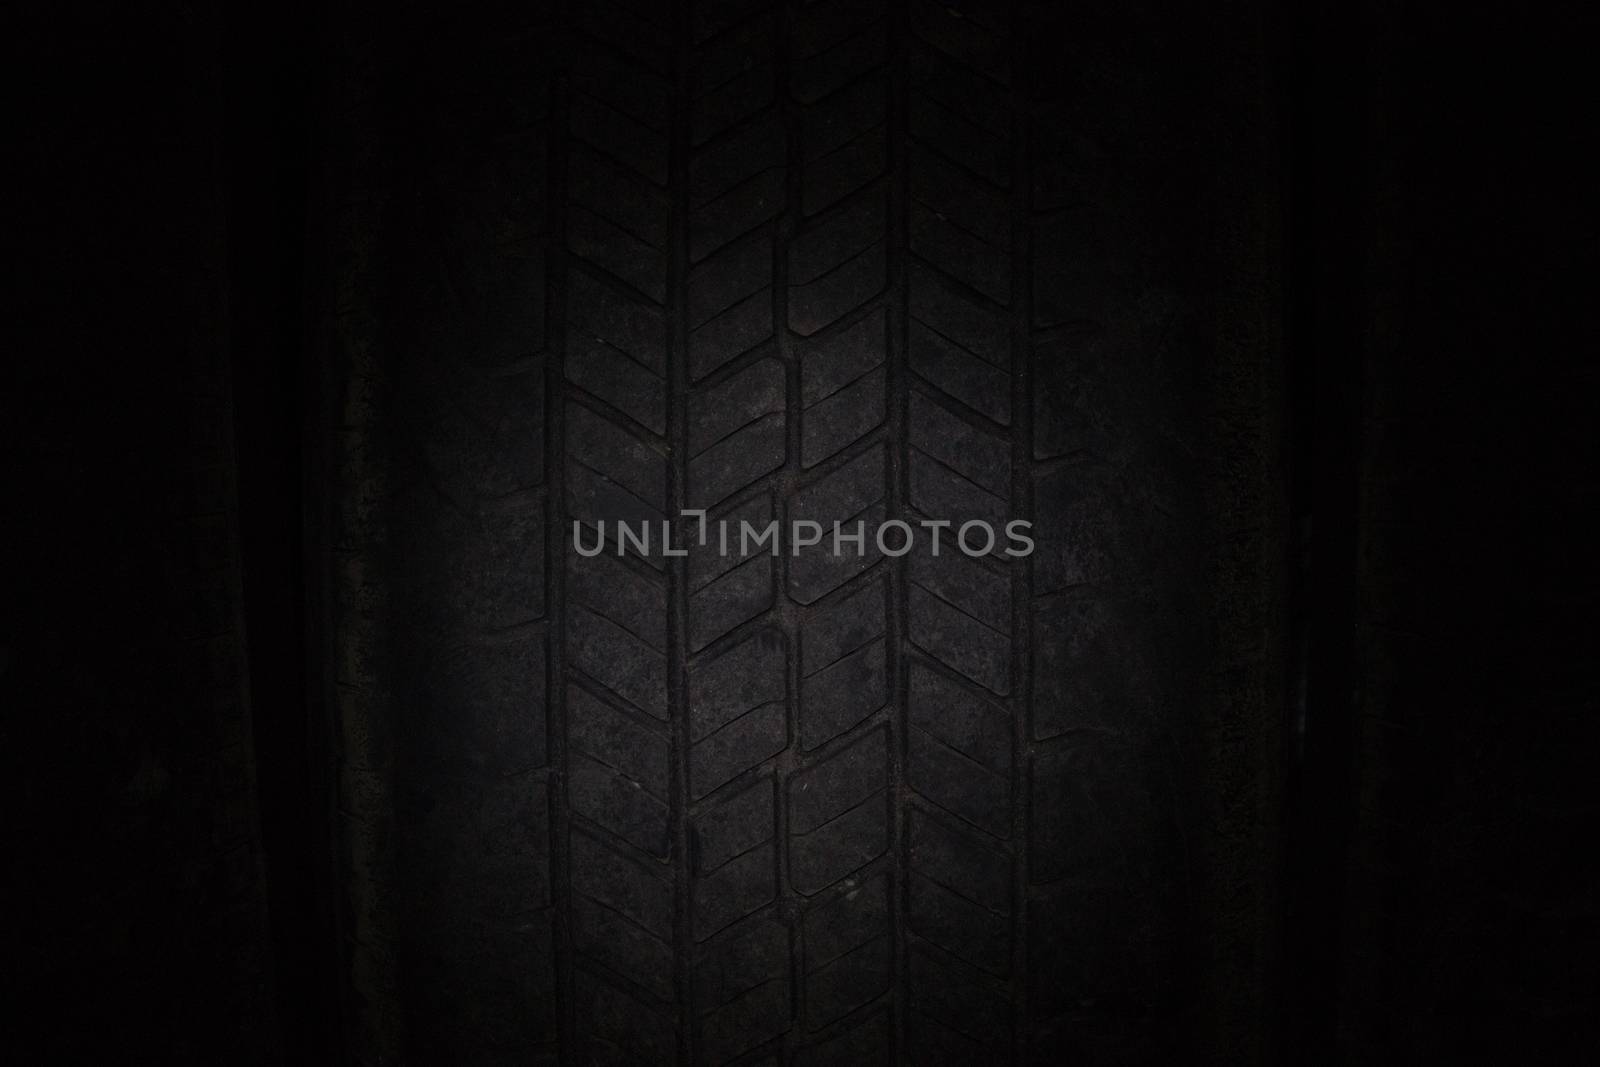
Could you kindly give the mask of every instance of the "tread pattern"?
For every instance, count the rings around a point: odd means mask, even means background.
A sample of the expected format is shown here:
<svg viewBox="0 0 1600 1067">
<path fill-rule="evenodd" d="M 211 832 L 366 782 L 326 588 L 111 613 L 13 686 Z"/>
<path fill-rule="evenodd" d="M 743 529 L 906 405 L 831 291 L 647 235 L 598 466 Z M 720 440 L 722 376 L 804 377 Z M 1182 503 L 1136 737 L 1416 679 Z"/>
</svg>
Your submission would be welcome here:
<svg viewBox="0 0 1600 1067">
<path fill-rule="evenodd" d="M 1021 510 L 1013 505 L 1011 400 L 1014 353 L 1011 173 L 1015 131 L 1006 11 L 913 4 L 908 14 L 907 83 L 907 347 L 913 378 L 907 396 L 909 506 L 918 518 L 950 520 L 952 538 L 963 522 L 979 518 L 1000 527 Z M 951 544 L 940 553 L 909 556 L 907 637 L 913 650 L 907 683 L 908 881 L 906 886 L 908 1047 L 914 1062 L 960 1063 L 1002 1054 L 1011 1043 L 1010 985 L 1017 842 L 1012 827 L 1013 718 L 1020 714 L 1013 691 L 1013 572 L 1027 564 L 968 557 Z"/>
<path fill-rule="evenodd" d="M 398 438 L 416 445 L 395 491 L 407 634 L 394 668 L 404 715 L 394 759 L 399 938 L 398 1001 L 421 1006 L 404 1044 L 422 1062 L 830 1064 L 1133 1055 L 1168 1005 L 1175 847 L 1164 757 L 1171 672 L 1154 612 L 1161 547 L 1129 553 L 1170 498 L 1129 488 L 1154 461 L 1119 437 L 1118 419 L 1143 395 L 1161 339 L 1120 254 L 1103 154 L 1063 101 L 1033 93 L 1030 39 L 1064 15 L 1001 3 L 595 0 L 494 44 L 442 34 L 429 60 L 445 70 L 418 95 L 438 108 L 422 151 L 412 285 L 425 295 L 406 334 Z M 701 544 L 685 507 L 732 525 L 943 520 L 940 553 L 811 553 L 798 556 Z M 966 520 L 1036 519 L 1036 556 L 966 555 L 955 541 Z M 649 528 L 648 549 L 616 541 L 616 521 Z M 366 1062 L 387 1058 L 394 1042 L 373 1041 Z"/>
<path fill-rule="evenodd" d="M 618 556 L 568 557 L 565 590 L 565 765 L 559 770 L 571 823 L 563 828 L 567 909 L 562 923 L 571 931 L 571 1046 L 592 1062 L 666 1062 L 676 1053 L 680 977 L 674 965 L 677 923 L 672 832 L 674 780 L 668 682 L 668 602 L 670 578 L 657 545 Z M 670 509 L 667 448 L 670 271 L 671 39 L 657 12 L 602 4 L 586 6 L 575 37 L 568 84 L 565 244 L 567 291 L 563 397 L 565 504 L 573 520 L 598 526 L 624 515 L 659 535 Z"/>
</svg>

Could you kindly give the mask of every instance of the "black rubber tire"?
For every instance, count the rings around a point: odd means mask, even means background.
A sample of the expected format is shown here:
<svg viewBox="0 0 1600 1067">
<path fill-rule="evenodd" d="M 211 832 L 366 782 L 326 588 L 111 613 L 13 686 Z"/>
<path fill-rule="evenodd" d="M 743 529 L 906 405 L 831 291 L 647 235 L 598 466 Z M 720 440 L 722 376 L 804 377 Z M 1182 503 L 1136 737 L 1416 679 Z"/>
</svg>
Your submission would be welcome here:
<svg viewBox="0 0 1600 1067">
<path fill-rule="evenodd" d="M 1273 754 L 1210 749 L 1220 714 L 1271 714 L 1258 619 L 1230 620 L 1243 650 L 1219 671 L 1204 558 L 1227 535 L 1245 583 L 1274 572 L 1266 508 L 1264 338 L 1217 338 L 1266 307 L 1258 269 L 1271 250 L 1206 141 L 1261 106 L 1250 72 L 1186 52 L 1182 18 L 1150 22 L 1114 3 L 1076 11 L 968 3 L 583 3 L 568 15 L 428 17 L 360 46 L 342 107 L 336 346 L 336 673 L 352 1057 L 368 1063 L 794 1063 L 1155 1062 L 1226 1045 L 1230 1014 L 1249 1013 L 1264 913 L 1260 855 L 1230 853 L 1231 896 L 1215 888 L 1217 841 L 1256 818 Z M 661 520 L 689 507 L 732 520 L 1028 519 L 1038 551 L 1021 560 L 913 552 L 902 557 L 584 558 L 572 551 L 572 521 Z M 1218 965 L 1247 975 L 1198 1033 L 1195 1005 L 1215 998 Z M 1195 777 L 1221 762 L 1241 792 L 1222 803 Z"/>
</svg>

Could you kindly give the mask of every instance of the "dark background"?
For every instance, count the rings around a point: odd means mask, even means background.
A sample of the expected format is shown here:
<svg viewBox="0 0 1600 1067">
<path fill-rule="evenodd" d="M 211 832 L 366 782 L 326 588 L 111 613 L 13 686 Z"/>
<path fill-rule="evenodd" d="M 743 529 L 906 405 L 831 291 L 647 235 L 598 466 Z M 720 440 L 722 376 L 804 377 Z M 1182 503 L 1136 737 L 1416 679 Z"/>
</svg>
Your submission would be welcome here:
<svg viewBox="0 0 1600 1067">
<path fill-rule="evenodd" d="M 1176 190 L 1150 182 L 1141 238 L 1168 244 L 1223 320 L 1243 292 L 1265 333 L 1228 340 L 1268 353 L 1236 373 L 1246 421 L 1191 443 L 1202 510 L 1235 507 L 1252 540 L 1203 541 L 1195 564 L 1203 578 L 1214 619 L 1243 619 L 1256 659 L 1216 664 L 1219 705 L 1249 709 L 1198 727 L 1184 770 L 1219 809 L 1188 952 L 1175 958 L 1178 1009 L 1156 1019 L 1186 1062 L 1455 1062 L 1476 1054 L 1535 1062 L 1597 1050 L 1595 805 L 1591 794 L 1596 586 L 1592 177 L 1577 162 L 1594 144 L 1576 7 L 1409 3 L 1234 5 L 1216 13 L 1099 3 L 1058 19 L 1045 4 L 1039 76 L 1070 99 L 1078 72 L 1105 65 L 1093 101 L 1121 101 L 1117 55 L 1156 57 L 1128 79 L 1122 133 L 1131 145 L 1177 138 Z M 12 25 L 10 256 L 16 278 L 3 373 L 4 586 L 0 588 L 0 750 L 4 750 L 6 1023 L 0 1043 L 27 1062 L 382 1062 L 380 1052 L 428 1064 L 430 998 L 409 987 L 388 1005 L 355 899 L 382 913 L 386 888 L 355 891 L 383 827 L 352 830 L 337 775 L 331 691 L 346 636 L 333 612 L 347 558 L 330 532 L 363 490 L 328 469 L 340 423 L 326 324 L 346 304 L 349 249 L 403 274 L 418 246 L 350 238 L 364 202 L 402 189 L 423 156 L 455 143 L 430 94 L 470 81 L 472 39 L 517 48 L 506 14 L 290 5 L 173 6 L 79 5 Z"/>
</svg>

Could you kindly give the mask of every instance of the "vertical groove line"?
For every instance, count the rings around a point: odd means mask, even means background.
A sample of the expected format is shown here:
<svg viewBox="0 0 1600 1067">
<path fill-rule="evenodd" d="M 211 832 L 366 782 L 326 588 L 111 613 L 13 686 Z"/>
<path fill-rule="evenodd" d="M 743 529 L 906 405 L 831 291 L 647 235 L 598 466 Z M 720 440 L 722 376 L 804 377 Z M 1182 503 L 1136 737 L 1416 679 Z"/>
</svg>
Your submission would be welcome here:
<svg viewBox="0 0 1600 1067">
<path fill-rule="evenodd" d="M 348 982 L 341 996 L 344 1062 L 366 1065 L 404 1057 L 404 1036 L 399 1005 L 396 917 L 390 896 L 397 882 L 395 847 L 395 764 L 388 642 L 383 642 L 392 606 L 379 564 L 384 555 L 382 509 L 393 493 L 388 468 L 377 458 L 385 454 L 388 402 L 380 356 L 379 279 L 376 266 L 361 251 L 363 239 L 376 240 L 395 197 L 382 176 L 394 150 L 383 130 L 378 86 L 386 59 L 380 42 L 362 38 L 352 27 L 341 45 L 354 52 L 337 94 L 348 149 L 340 154 L 340 189 L 351 197 L 343 207 L 354 215 L 340 226 L 337 242 L 339 283 L 347 290 L 330 323 L 333 369 L 332 476 L 341 499 L 350 492 L 352 506 L 333 510 L 334 581 L 329 591 L 332 637 L 337 646 L 328 674 L 336 720 L 335 836 L 352 835 L 336 859 L 344 906 L 338 916 L 341 960 Z M 362 772 L 370 774 L 373 790 L 358 787 Z M 340 810 L 357 826 L 347 829 L 339 823 Z M 364 870 L 359 856 L 370 848 L 372 858 Z"/>
<path fill-rule="evenodd" d="M 554 910 L 557 1043 L 562 1063 L 575 1059 L 577 1051 L 571 888 L 568 728 L 565 695 L 565 577 L 566 545 L 564 403 L 567 265 L 565 223 L 568 90 L 566 70 L 558 69 L 551 78 L 548 104 L 546 197 L 547 225 L 545 415 L 546 453 L 546 608 L 548 625 L 546 659 L 547 725 L 551 769 L 551 882 Z"/>
<path fill-rule="evenodd" d="M 904 519 L 907 499 L 907 374 L 905 361 L 908 311 L 907 246 L 908 38 L 908 14 L 904 0 L 893 0 L 888 13 L 891 45 L 888 139 L 890 174 L 886 245 L 889 321 L 886 368 L 889 432 L 887 467 L 886 519 Z M 892 738 L 890 763 L 892 807 L 891 841 L 894 857 L 894 891 L 890 906 L 893 981 L 891 1063 L 907 1063 L 906 1042 L 908 1001 L 906 923 L 909 906 L 909 845 L 906 831 L 908 738 L 907 733 L 907 664 L 905 653 L 907 602 L 905 555 L 889 560 L 888 665 L 890 676 Z"/>
<path fill-rule="evenodd" d="M 1012 107 L 1011 246 L 1011 366 L 1012 473 L 1010 518 L 1032 521 L 1034 514 L 1030 465 L 1032 448 L 1031 341 L 1031 237 L 1029 221 L 1030 173 L 1030 106 L 1028 93 L 1025 3 L 1017 0 L 1011 22 Z M 1018 1065 L 1028 1063 L 1030 1028 L 1028 988 L 1028 900 L 1031 772 L 1032 768 L 1031 725 L 1033 694 L 1032 632 L 1032 591 L 1033 563 L 1031 554 L 1012 562 L 1012 728 L 1011 834 L 1013 846 L 1011 960 L 1013 1059 Z"/>
<path fill-rule="evenodd" d="M 773 510 L 782 530 L 790 529 L 789 502 L 802 476 L 803 426 L 801 365 L 788 326 L 788 246 L 801 218 L 800 134 L 791 96 L 791 35 L 796 15 L 793 0 L 779 4 L 775 93 L 784 142 L 784 207 L 775 231 L 773 277 L 773 317 L 775 342 L 785 370 L 785 464 L 779 481 L 780 495 Z M 788 846 L 789 830 L 787 783 L 797 761 L 799 743 L 801 627 L 799 608 L 788 600 L 790 555 L 782 552 L 775 580 L 774 600 L 785 636 L 786 745 L 777 760 L 774 834 L 779 908 L 787 927 L 789 955 L 790 1024 L 783 1038 L 780 1063 L 789 1064 L 794 1060 L 805 1011 L 804 984 L 804 946 L 800 933 L 801 906 L 793 888 Z"/>
<path fill-rule="evenodd" d="M 673 59 L 669 141 L 670 249 L 667 283 L 667 423 L 668 461 L 666 473 L 670 528 L 676 545 L 683 544 L 681 515 L 686 503 L 688 355 L 687 301 L 689 188 L 688 183 L 689 120 L 688 85 L 692 55 L 691 0 L 675 0 L 672 6 L 671 44 Z M 690 854 L 688 766 L 690 735 L 686 661 L 687 571 L 683 557 L 667 557 L 668 587 L 667 647 L 668 715 L 672 730 L 669 764 L 671 778 L 670 821 L 672 829 L 674 929 L 674 984 L 678 1017 L 677 1056 L 680 1065 L 694 1062 L 691 959 L 694 944 L 690 903 Z"/>
</svg>

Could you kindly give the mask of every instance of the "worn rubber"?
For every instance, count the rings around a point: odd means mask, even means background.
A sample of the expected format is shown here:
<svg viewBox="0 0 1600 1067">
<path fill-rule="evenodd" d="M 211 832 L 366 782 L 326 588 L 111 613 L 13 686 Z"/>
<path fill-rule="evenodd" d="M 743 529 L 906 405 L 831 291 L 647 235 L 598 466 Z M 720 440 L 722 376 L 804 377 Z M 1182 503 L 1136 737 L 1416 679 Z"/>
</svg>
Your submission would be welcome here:
<svg viewBox="0 0 1600 1067">
<path fill-rule="evenodd" d="M 346 105 L 350 124 L 403 131 L 346 160 L 341 302 L 332 315 L 338 389 L 337 678 L 351 1055 L 366 1063 L 976 1063 L 990 1058 L 1153 1063 L 1195 1045 L 1195 1006 L 1211 994 L 1196 960 L 1216 946 L 1193 915 L 1221 820 L 1181 760 L 1233 687 L 1260 695 L 1264 650 L 1251 645 L 1219 683 L 1202 662 L 1216 629 L 1198 599 L 1216 503 L 1206 497 L 1204 336 L 1225 309 L 1196 308 L 1196 246 L 1208 225 L 1184 192 L 1203 149 L 1189 68 L 1163 69 L 1182 32 L 1106 6 L 1088 14 L 972 3 L 612 3 L 529 19 L 437 18 L 389 30 Z M 731 520 L 1028 519 L 1039 545 L 1030 558 L 931 556 L 578 557 L 570 522 L 661 521 L 689 507 Z M 1254 487 L 1253 429 L 1234 426 L 1224 477 Z M 1265 755 L 1239 759 L 1246 823 Z M 1222 526 L 1258 530 L 1260 501 L 1245 499 Z M 1240 942 L 1262 936 L 1244 886 Z M 1273 542 L 1256 538 L 1237 552 L 1252 564 Z M 1232 855 L 1247 882 L 1258 855 Z"/>
</svg>

